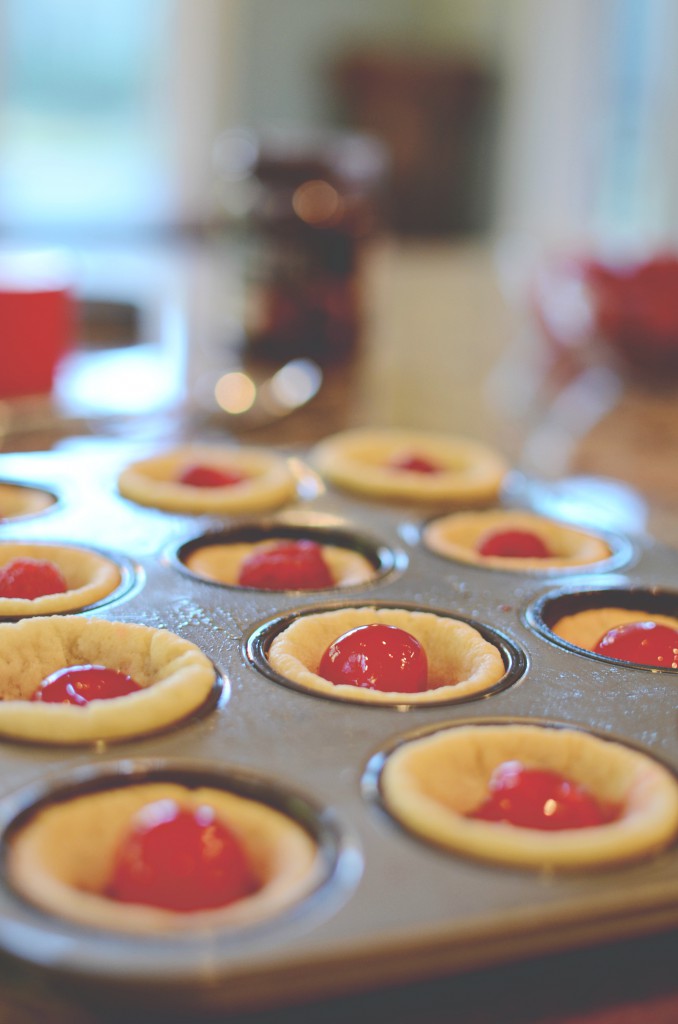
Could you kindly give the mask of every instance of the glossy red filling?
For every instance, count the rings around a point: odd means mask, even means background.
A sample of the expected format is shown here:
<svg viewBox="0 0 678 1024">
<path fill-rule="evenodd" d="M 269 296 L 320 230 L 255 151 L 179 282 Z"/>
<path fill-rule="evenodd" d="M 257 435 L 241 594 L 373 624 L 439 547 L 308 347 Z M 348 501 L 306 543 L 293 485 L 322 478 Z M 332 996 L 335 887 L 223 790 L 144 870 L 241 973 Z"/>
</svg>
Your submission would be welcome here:
<svg viewBox="0 0 678 1024">
<path fill-rule="evenodd" d="M 540 537 L 530 531 L 517 529 L 489 533 L 478 542 L 477 551 L 484 556 L 530 558 L 545 558 L 552 557 L 552 553 Z"/>
<path fill-rule="evenodd" d="M 87 705 L 90 701 L 112 699 L 136 692 L 142 688 L 130 676 L 116 670 L 97 665 L 67 666 L 46 677 L 32 696 L 30 700 L 52 703 L 65 703 L 81 706 Z"/>
<path fill-rule="evenodd" d="M 417 639 L 407 632 L 397 627 L 379 623 L 373 623 L 352 629 L 335 640 L 323 654 L 318 670 L 319 675 L 336 685 L 345 684 L 385 692 L 417 693 L 427 690 L 428 672 L 428 660 L 424 649 Z"/>
<path fill-rule="evenodd" d="M 179 478 L 179 482 L 186 485 L 203 488 L 230 486 L 241 482 L 246 479 L 245 475 L 234 469 L 225 470 L 205 465 L 198 464 L 185 467 Z"/>
<path fill-rule="evenodd" d="M 592 650 L 596 653 L 620 660 L 633 662 L 655 668 L 678 668 L 678 631 L 669 626 L 651 621 L 641 621 L 622 625 L 609 630 L 597 643 Z"/>
<path fill-rule="evenodd" d="M 231 829 L 218 819 L 212 807 L 206 804 L 194 810 L 181 808 L 174 800 L 159 800 L 143 808 L 118 850 L 115 858 L 113 872 L 106 895 L 117 901 L 142 904 L 179 912 L 190 912 L 223 907 L 253 893 L 260 887 L 242 845 Z"/>
<path fill-rule="evenodd" d="M 0 569 L 0 597 L 5 598 L 35 599 L 44 596 L 66 592 L 69 588 L 63 575 L 57 566 L 49 561 L 27 557 L 14 559 Z"/>
<path fill-rule="evenodd" d="M 334 581 L 323 555 L 321 546 L 312 540 L 291 540 L 280 542 L 272 546 L 255 550 L 243 560 L 239 572 L 238 581 L 239 585 L 270 590 L 323 588 L 332 586 Z"/>
<path fill-rule="evenodd" d="M 396 456 L 389 462 L 389 468 L 422 474 L 434 474 L 442 471 L 442 467 L 426 457 L 415 453 L 407 454 Z"/>
<path fill-rule="evenodd" d="M 580 828 L 602 825 L 618 819 L 620 812 L 619 806 L 600 802 L 582 786 L 553 771 L 527 768 L 518 761 L 507 761 L 496 768 L 490 781 L 488 799 L 467 817 L 489 821 L 506 822 L 520 827 L 544 830 L 556 830 Z"/>
</svg>

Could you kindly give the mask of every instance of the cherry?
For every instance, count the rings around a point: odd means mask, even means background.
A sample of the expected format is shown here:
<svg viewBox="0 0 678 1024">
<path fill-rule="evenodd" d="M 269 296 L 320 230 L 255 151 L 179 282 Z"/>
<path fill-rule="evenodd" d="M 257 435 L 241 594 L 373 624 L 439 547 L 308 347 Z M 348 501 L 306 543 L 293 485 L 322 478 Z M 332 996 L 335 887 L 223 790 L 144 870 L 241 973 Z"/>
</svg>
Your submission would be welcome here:
<svg viewBox="0 0 678 1024">
<path fill-rule="evenodd" d="M 389 464 L 390 468 L 423 474 L 434 474 L 441 471 L 441 467 L 422 455 L 412 453 L 394 457 Z"/>
<path fill-rule="evenodd" d="M 614 805 L 600 803 L 585 788 L 550 770 L 527 768 L 518 761 L 509 761 L 501 764 L 496 768 L 490 781 L 490 797 L 468 817 L 490 821 L 504 821 L 516 826 L 544 830 L 556 830 L 596 826 L 611 822 L 619 816 L 620 809 Z"/>
<path fill-rule="evenodd" d="M 428 666 L 426 653 L 417 639 L 405 631 L 397 627 L 379 623 L 373 623 L 355 628 L 335 639 L 323 654 L 318 670 L 319 675 L 336 685 L 343 684 L 386 692 L 416 693 L 427 690 Z"/>
<path fill-rule="evenodd" d="M 81 706 L 87 705 L 90 701 L 106 699 L 112 699 L 138 691 L 142 688 L 129 676 L 116 670 L 97 665 L 84 665 L 61 668 L 45 678 L 32 696 L 30 700 L 52 703 L 65 703 Z"/>
<path fill-rule="evenodd" d="M 245 479 L 244 475 L 233 469 L 225 470 L 197 464 L 186 467 L 182 472 L 179 478 L 179 483 L 195 487 L 215 487 L 230 486 L 241 482 Z"/>
<path fill-rule="evenodd" d="M 300 589 L 312 589 L 330 587 L 335 583 L 323 556 L 321 546 L 312 540 L 293 540 L 279 542 L 273 546 L 256 550 L 244 559 L 241 565 L 238 580 L 239 585 L 269 590 Z"/>
<path fill-rule="evenodd" d="M 624 624 L 609 630 L 596 644 L 592 650 L 596 653 L 617 659 L 636 663 L 652 667 L 678 668 L 678 631 L 666 625 L 648 621 L 641 621 Z"/>
<path fill-rule="evenodd" d="M 213 808 L 204 804 L 194 810 L 182 808 L 173 800 L 165 799 L 146 805 L 136 816 L 130 831 L 118 849 L 106 895 L 121 902 L 140 903 L 173 911 L 188 912 L 222 907 L 253 893 L 259 886 L 241 843 L 229 828 L 217 818 Z"/>
<path fill-rule="evenodd" d="M 15 558 L 0 569 L 0 597 L 11 598 L 33 599 L 48 595 L 67 592 L 68 588 L 65 578 L 57 566 L 46 560 L 30 558 Z"/>
<path fill-rule="evenodd" d="M 547 558 L 553 555 L 540 537 L 530 531 L 515 529 L 489 533 L 479 540 L 477 547 L 478 553 L 485 556 L 513 557 L 522 558 Z"/>
</svg>

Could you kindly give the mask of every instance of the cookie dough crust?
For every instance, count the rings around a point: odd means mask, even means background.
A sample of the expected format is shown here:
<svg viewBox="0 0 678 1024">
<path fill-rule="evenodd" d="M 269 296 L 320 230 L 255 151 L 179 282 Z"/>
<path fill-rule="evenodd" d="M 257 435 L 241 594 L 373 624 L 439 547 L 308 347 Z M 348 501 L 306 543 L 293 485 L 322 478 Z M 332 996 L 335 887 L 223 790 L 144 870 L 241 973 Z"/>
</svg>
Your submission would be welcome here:
<svg viewBox="0 0 678 1024">
<path fill-rule="evenodd" d="M 307 690 L 338 698 L 366 703 L 395 704 L 427 704 L 445 702 L 490 689 L 504 677 L 506 669 L 500 652 L 473 627 L 461 621 L 429 612 L 362 607 L 344 609 L 301 616 L 273 639 L 268 654 L 269 665 L 279 674 Z M 427 655 L 429 672 L 429 689 L 420 693 L 383 692 L 344 684 L 334 685 L 316 673 L 324 651 L 337 638 L 353 628 L 372 623 L 383 623 L 399 627 L 414 636 L 423 646 Z"/>
<path fill-rule="evenodd" d="M 273 510 L 296 497 L 296 480 L 285 457 L 261 448 L 214 446 L 187 446 L 132 463 L 122 470 L 118 478 L 118 489 L 123 496 L 141 505 L 178 513 L 195 514 L 236 514 Z M 184 469 L 195 464 L 241 472 L 246 478 L 238 483 L 221 487 L 196 487 L 182 484 L 178 479 Z"/>
<path fill-rule="evenodd" d="M 445 557 L 468 564 L 480 565 L 497 570 L 512 571 L 520 570 L 541 571 L 590 565 L 609 559 L 613 552 L 603 539 L 588 531 L 526 511 L 498 509 L 494 510 L 453 513 L 430 522 L 424 527 L 422 538 L 428 548 Z M 481 555 L 476 547 L 487 534 L 509 530 L 528 531 L 541 539 L 553 556 L 540 558 L 489 556 Z"/>
<path fill-rule="evenodd" d="M 27 899 L 49 913 L 93 928 L 149 934 L 169 934 L 190 930 L 241 927 L 272 916 L 304 898 L 319 884 L 321 873 L 320 859 L 314 839 L 295 821 L 264 803 L 209 786 L 195 789 L 172 783 L 153 782 L 107 790 L 47 806 L 35 814 L 14 836 L 9 848 L 8 873 L 12 885 Z M 131 819 L 143 806 L 166 798 L 190 809 L 208 803 L 242 843 L 261 886 L 256 892 L 223 908 L 185 913 L 112 900 L 104 894 L 112 873 L 116 851 L 129 830 Z"/>
<path fill-rule="evenodd" d="M 475 440 L 423 431 L 356 428 L 336 434 L 318 443 L 311 451 L 311 460 L 322 477 L 339 487 L 363 495 L 414 502 L 473 504 L 496 500 L 508 468 L 505 460 L 489 446 Z M 396 457 L 415 454 L 429 459 L 443 468 L 437 473 L 410 472 L 389 467 L 389 463 Z"/>
<path fill-rule="evenodd" d="M 276 546 L 280 541 L 289 538 L 273 538 L 254 543 L 239 543 L 207 544 L 192 551 L 186 558 L 184 563 L 189 570 L 202 577 L 230 586 L 238 586 L 238 578 L 242 563 L 252 552 Z M 372 563 L 358 552 L 338 546 L 321 544 L 322 553 L 336 586 L 343 587 L 356 585 L 376 579 L 377 571 Z"/>
<path fill-rule="evenodd" d="M 678 782 L 670 771 L 644 754 L 613 741 L 604 740 L 578 730 L 527 725 L 470 725 L 450 728 L 399 746 L 386 760 L 381 777 L 382 796 L 388 809 L 402 824 L 422 838 L 457 853 L 492 862 L 533 869 L 586 869 L 603 867 L 648 857 L 668 846 L 678 833 Z M 601 826 L 547 832 L 469 818 L 464 815 L 481 805 L 487 795 L 490 776 L 499 763 L 518 759 L 528 767 L 551 769 L 586 787 L 596 798 L 624 805 L 619 819 Z"/>
<path fill-rule="evenodd" d="M 121 585 L 122 579 L 118 566 L 110 559 L 90 549 L 66 545 L 35 543 L 17 543 L 9 541 L 0 543 L 0 568 L 19 558 L 29 558 L 51 562 L 60 570 L 66 581 L 68 589 L 63 593 L 45 595 L 34 599 L 28 599 L 0 597 L 0 616 L 13 616 L 48 615 L 85 608 L 102 600 L 115 591 Z"/>
<path fill-rule="evenodd" d="M 44 511 L 54 504 L 56 500 L 54 495 L 36 488 L 4 482 L 0 482 L 0 523 L 5 519 L 19 518 L 38 514 Z"/>
<path fill-rule="evenodd" d="M 639 610 L 610 607 L 602 607 L 587 610 L 562 617 L 552 628 L 552 632 L 564 640 L 578 647 L 591 651 L 607 632 L 619 626 L 636 622 L 653 622 L 666 625 L 678 631 L 678 618 Z"/>
<path fill-rule="evenodd" d="M 181 721 L 204 705 L 216 685 L 216 672 L 210 660 L 193 644 L 166 630 L 131 623 L 115 622 L 77 616 L 48 616 L 0 624 L 0 736 L 36 742 L 62 745 L 131 738 L 159 731 Z M 67 665 L 102 664 L 129 674 L 142 688 L 139 692 L 109 700 L 95 700 L 84 706 L 33 702 L 29 699 L 44 679 L 53 672 Z"/>
</svg>

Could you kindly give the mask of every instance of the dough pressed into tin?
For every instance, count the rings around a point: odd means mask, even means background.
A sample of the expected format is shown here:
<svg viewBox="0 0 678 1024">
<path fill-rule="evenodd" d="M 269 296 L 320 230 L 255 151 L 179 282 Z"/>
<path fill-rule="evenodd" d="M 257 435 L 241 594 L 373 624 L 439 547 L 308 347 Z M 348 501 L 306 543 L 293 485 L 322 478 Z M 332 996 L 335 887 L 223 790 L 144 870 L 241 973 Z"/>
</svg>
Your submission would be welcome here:
<svg viewBox="0 0 678 1024">
<path fill-rule="evenodd" d="M 592 651 L 605 634 L 617 627 L 631 623 L 652 622 L 668 626 L 678 631 L 678 618 L 671 616 L 618 607 L 599 607 L 585 610 L 564 616 L 551 627 L 553 633 L 569 643 L 586 650 Z"/>
<path fill-rule="evenodd" d="M 217 681 L 215 667 L 196 645 L 166 630 L 133 623 L 109 621 L 79 616 L 57 615 L 29 618 L 13 623 L 0 623 L 0 736 L 52 744 L 66 744 L 125 739 L 152 733 L 178 723 L 203 707 L 213 692 Z M 93 700 L 84 706 L 36 701 L 29 699 L 47 676 L 64 667 L 87 664 L 100 665 L 128 674 L 142 687 L 140 691 L 113 699 Z"/>
<path fill-rule="evenodd" d="M 275 546 L 289 538 L 272 538 L 251 543 L 241 542 L 207 544 L 193 549 L 184 560 L 186 567 L 196 574 L 210 580 L 230 586 L 237 586 L 242 563 L 249 555 Z M 335 545 L 321 543 L 322 556 L 334 581 L 333 585 L 339 587 L 351 586 L 366 582 L 376 577 L 377 571 L 372 563 L 357 551 Z"/>
<path fill-rule="evenodd" d="M 391 814 L 419 837 L 452 851 L 483 860 L 534 869 L 585 869 L 603 867 L 648 857 L 669 846 L 678 831 L 678 782 L 670 771 L 642 752 L 573 728 L 557 728 L 526 724 L 472 724 L 455 726 L 401 744 L 386 758 L 379 781 L 384 802 Z M 587 788 L 598 800 L 620 805 L 620 816 L 612 822 L 592 827 L 547 831 L 466 817 L 486 799 L 490 777 L 499 763 L 517 760 L 527 767 L 551 770 Z"/>
<path fill-rule="evenodd" d="M 524 510 L 494 509 L 453 513 L 432 521 L 425 526 L 422 535 L 423 542 L 431 550 L 445 557 L 468 564 L 481 565 L 498 571 L 544 571 L 591 565 L 610 559 L 612 552 L 607 542 L 592 532 Z M 549 557 L 528 557 L 484 555 L 477 549 L 484 538 L 494 533 L 514 530 L 529 532 L 541 540 L 551 553 Z"/>
<path fill-rule="evenodd" d="M 462 437 L 418 430 L 378 428 L 354 428 L 331 436 L 318 443 L 311 451 L 310 458 L 318 472 L 331 483 L 346 490 L 373 497 L 411 502 L 453 504 L 484 504 L 496 499 L 508 470 L 507 463 L 499 453 L 484 443 Z M 394 460 L 412 455 L 428 460 L 436 466 L 439 471 L 427 473 L 393 468 Z"/>
<path fill-rule="evenodd" d="M 195 445 L 181 447 L 131 463 L 122 470 L 118 478 L 118 489 L 123 496 L 141 505 L 187 514 L 236 514 L 265 511 L 276 508 L 295 498 L 297 489 L 296 479 L 286 459 L 281 455 L 262 448 L 219 445 Z M 242 481 L 228 485 L 212 487 L 191 486 L 180 482 L 181 473 L 189 467 L 198 465 L 224 471 L 235 471 L 243 475 Z"/>
<path fill-rule="evenodd" d="M 10 882 L 19 893 L 46 912 L 94 928 L 146 934 L 168 934 L 189 930 L 241 927 L 272 916 L 304 898 L 319 884 L 322 872 L 317 844 L 297 822 L 266 804 L 210 785 L 193 788 L 170 782 L 149 782 L 121 786 L 45 805 L 16 830 L 9 845 L 7 869 Z M 146 806 L 159 800 L 171 800 L 188 810 L 208 805 L 241 842 L 260 887 L 253 893 L 222 908 L 190 912 L 177 912 L 140 904 L 120 902 L 105 895 L 111 879 L 116 852 L 132 825 L 133 817 Z"/>
<path fill-rule="evenodd" d="M 91 549 L 64 544 L 30 543 L 0 542 L 0 569 L 17 559 L 32 559 L 50 562 L 62 573 L 68 588 L 64 593 L 49 594 L 32 599 L 0 597 L 0 616 L 13 616 L 49 615 L 59 612 L 68 612 L 84 608 L 101 601 L 115 591 L 121 584 L 121 573 L 119 567 L 108 557 Z"/>
<path fill-rule="evenodd" d="M 507 672 L 500 651 L 473 627 L 459 620 L 431 612 L 392 608 L 358 607 L 301 615 L 274 638 L 268 651 L 268 662 L 277 673 L 304 688 L 328 696 L 367 703 L 392 704 L 427 704 L 445 702 L 485 691 L 500 682 Z M 317 674 L 323 653 L 331 643 L 348 631 L 372 623 L 380 623 L 398 627 L 416 638 L 427 654 L 429 689 L 418 693 L 383 692 L 345 684 L 336 685 Z"/>
<path fill-rule="evenodd" d="M 36 515 L 44 511 L 54 504 L 56 500 L 54 495 L 45 491 L 27 486 L 14 484 L 6 482 L 0 482 L 0 522 L 6 519 L 20 518 L 26 516 Z"/>
</svg>

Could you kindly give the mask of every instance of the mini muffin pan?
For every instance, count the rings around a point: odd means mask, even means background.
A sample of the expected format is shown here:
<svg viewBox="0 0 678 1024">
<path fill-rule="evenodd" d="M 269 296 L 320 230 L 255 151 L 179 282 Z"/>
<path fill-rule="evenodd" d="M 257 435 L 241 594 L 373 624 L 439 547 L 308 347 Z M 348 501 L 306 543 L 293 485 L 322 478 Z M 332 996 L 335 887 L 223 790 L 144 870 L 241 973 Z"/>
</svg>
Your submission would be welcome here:
<svg viewBox="0 0 678 1024">
<path fill-rule="evenodd" d="M 676 721 L 678 673 L 652 671 L 589 655 L 557 640 L 551 628 L 561 611 L 588 602 L 644 596 L 665 614 L 678 614 L 678 554 L 645 537 L 620 538 L 633 557 L 611 570 L 540 574 L 498 572 L 453 562 L 428 551 L 420 539 L 423 523 L 436 511 L 376 503 L 323 487 L 298 451 L 291 456 L 300 479 L 300 499 L 267 518 L 178 515 L 136 505 L 117 494 L 119 470 L 139 455 L 138 448 L 92 443 L 78 450 L 0 456 L 0 477 L 59 494 L 59 501 L 34 518 L 0 522 L 0 539 L 101 545 L 133 573 L 131 584 L 113 602 L 82 614 L 167 628 L 199 646 L 218 668 L 229 696 L 207 712 L 164 734 L 118 744 L 74 748 L 0 742 L 0 816 L 4 849 L 17 827 L 46 802 L 150 777 L 215 785 L 259 795 L 301 822 L 319 844 L 324 871 L 314 891 L 294 907 L 252 927 L 144 939 L 80 926 L 43 912 L 13 891 L 4 863 L 0 877 L 0 951 L 41 975 L 95 992 L 100 999 L 134 993 L 149 1005 L 234 1010 L 415 980 L 678 925 L 678 845 L 634 865 L 589 871 L 550 873 L 487 864 L 434 847 L 401 827 L 377 798 L 377 767 L 394 747 L 421 732 L 466 723 L 525 721 L 590 730 L 643 751 L 678 772 Z M 444 704 L 377 706 L 334 700 L 284 684 L 266 667 L 266 648 L 274 633 L 298 615 L 340 605 L 376 605 L 434 611 L 475 625 L 501 652 L 507 670 L 501 685 L 467 700 Z M 192 546 L 230 538 L 315 535 L 318 530 L 366 554 L 378 572 L 365 584 L 328 591 L 272 592 L 215 584 L 188 571 L 182 560 Z"/>
</svg>

